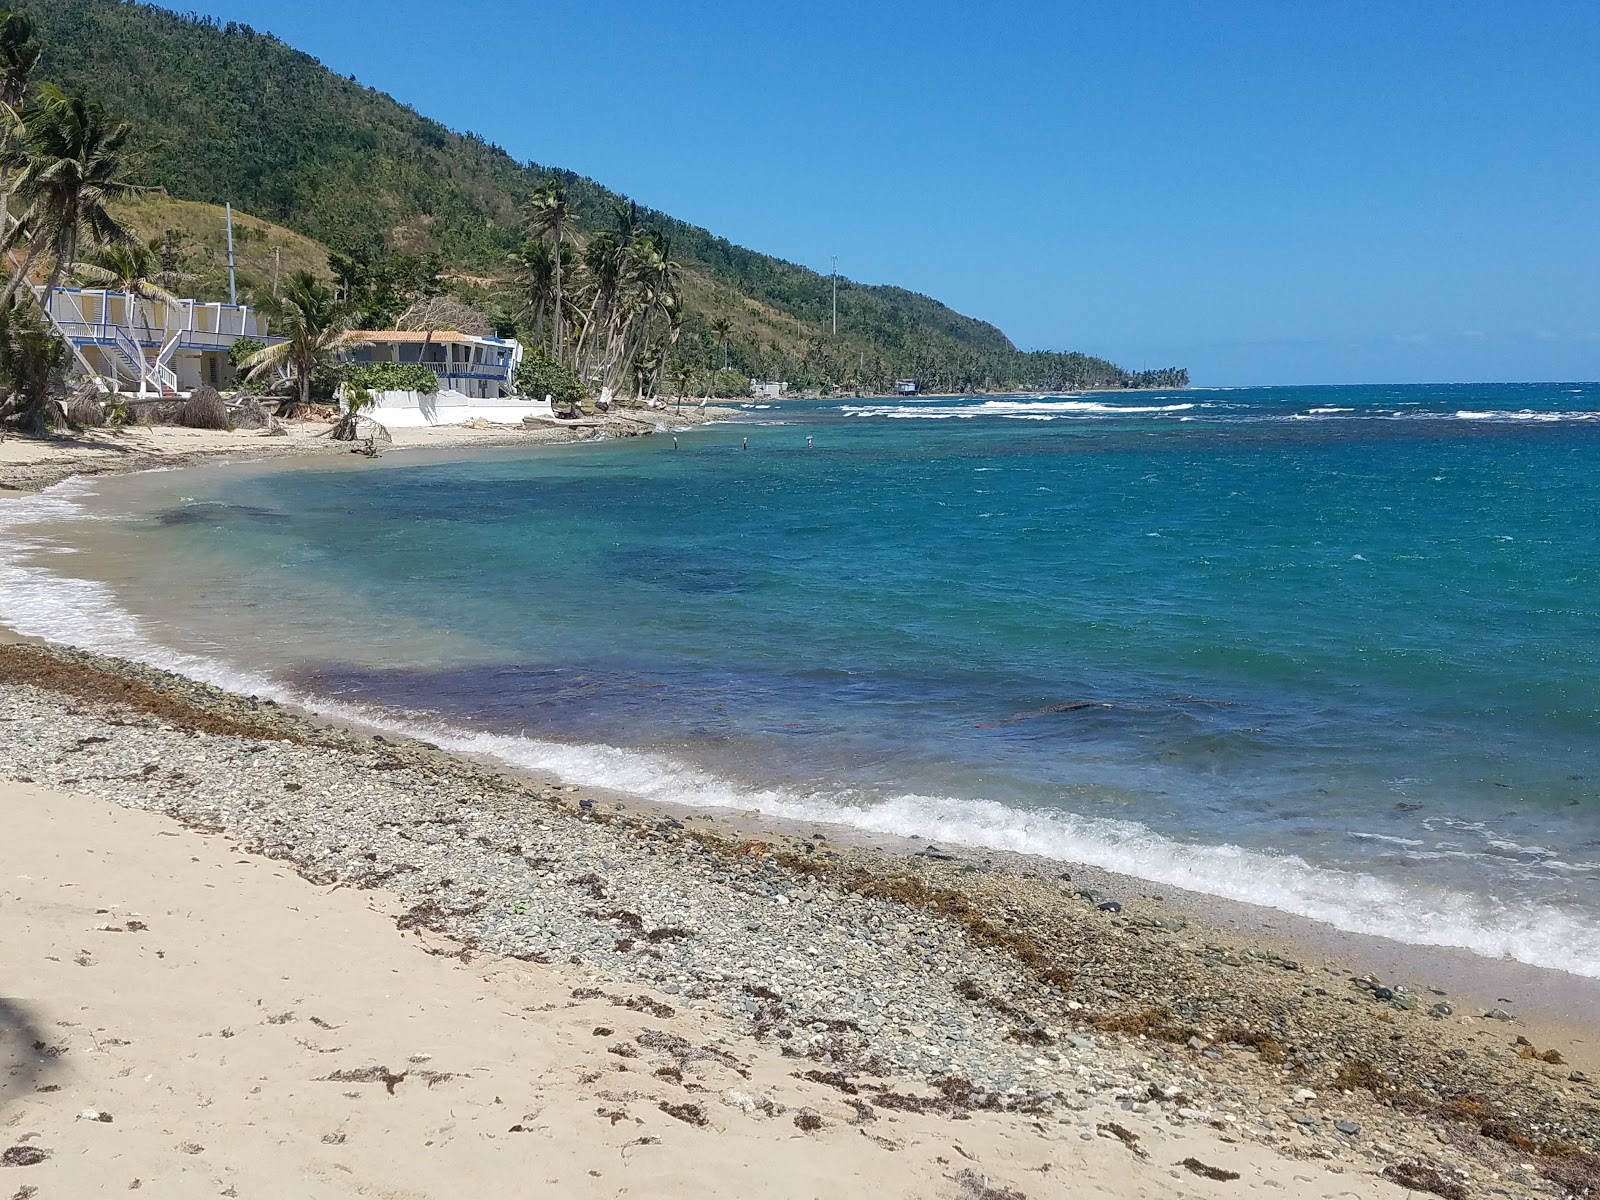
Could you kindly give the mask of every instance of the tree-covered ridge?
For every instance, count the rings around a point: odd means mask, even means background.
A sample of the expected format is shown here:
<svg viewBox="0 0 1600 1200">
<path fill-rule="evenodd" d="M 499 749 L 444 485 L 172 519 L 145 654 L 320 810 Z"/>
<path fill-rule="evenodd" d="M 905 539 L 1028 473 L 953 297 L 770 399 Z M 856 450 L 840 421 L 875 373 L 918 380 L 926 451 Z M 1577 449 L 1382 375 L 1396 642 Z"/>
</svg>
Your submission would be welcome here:
<svg viewBox="0 0 1600 1200">
<path fill-rule="evenodd" d="M 266 33 L 123 0 L 21 0 L 47 49 L 37 76 L 101 102 L 130 121 L 141 179 L 182 198 L 234 206 L 316 239 L 342 254 L 375 258 L 385 252 L 438 256 L 464 298 L 491 312 L 506 307 L 499 281 L 512 282 L 507 260 L 522 246 L 521 211 L 535 189 L 552 175 L 568 189 L 574 233 L 584 240 L 609 225 L 622 198 L 590 178 L 524 163 L 470 133 L 457 133 L 342 75 Z M 643 210 L 640 218 L 664 233 L 682 270 L 683 313 L 674 352 L 678 364 L 706 370 L 723 363 L 746 374 L 788 378 L 798 384 L 880 388 L 900 377 L 916 378 L 924 389 L 1123 386 L 1138 380 L 1104 359 L 1019 353 L 1000 330 L 909 290 L 839 281 L 839 337 L 829 334 L 831 280 L 815 271 L 743 248 L 664 213 Z M 713 332 L 720 320 L 732 326 L 726 338 Z"/>
</svg>

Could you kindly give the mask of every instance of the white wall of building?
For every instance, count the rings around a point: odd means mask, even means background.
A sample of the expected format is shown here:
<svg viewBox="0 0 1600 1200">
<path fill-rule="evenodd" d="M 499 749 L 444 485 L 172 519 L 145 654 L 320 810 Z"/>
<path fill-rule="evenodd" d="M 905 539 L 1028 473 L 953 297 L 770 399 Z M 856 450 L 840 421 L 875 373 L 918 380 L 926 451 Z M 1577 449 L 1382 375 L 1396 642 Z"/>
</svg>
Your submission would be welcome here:
<svg viewBox="0 0 1600 1200">
<path fill-rule="evenodd" d="M 504 424 L 518 424 L 526 415 L 552 417 L 551 406 L 545 402 L 515 398 L 489 399 L 468 396 L 458 391 L 443 389 L 431 394 L 408 391 L 382 391 L 373 393 L 377 404 L 365 414 L 389 428 L 411 428 L 462 424 L 475 419 Z"/>
</svg>

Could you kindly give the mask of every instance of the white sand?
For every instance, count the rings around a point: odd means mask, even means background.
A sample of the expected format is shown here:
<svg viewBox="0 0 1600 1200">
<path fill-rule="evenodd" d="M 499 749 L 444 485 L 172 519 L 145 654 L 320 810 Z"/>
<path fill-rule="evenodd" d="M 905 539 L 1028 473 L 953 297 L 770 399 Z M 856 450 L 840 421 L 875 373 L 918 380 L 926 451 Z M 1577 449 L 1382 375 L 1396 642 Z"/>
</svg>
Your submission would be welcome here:
<svg viewBox="0 0 1600 1200">
<path fill-rule="evenodd" d="M 569 967 L 430 955 L 415 935 L 398 933 L 384 894 L 314 887 L 285 868 L 158 816 L 16 783 L 0 783 L 0 915 L 6 1072 L 0 1099 L 0 1144 L 49 1149 L 42 1164 L 0 1168 L 0 1195 L 31 1184 L 40 1200 L 142 1191 L 164 1197 L 821 1197 L 858 1196 L 1004 1200 L 1059 1196 L 1399 1196 L 1399 1189 L 1370 1175 L 1336 1174 L 1315 1163 L 1289 1161 L 1203 1125 L 1181 1128 L 1115 1108 L 1051 1117 L 977 1114 L 967 1121 L 884 1110 L 860 1127 L 843 1095 L 792 1075 L 811 1066 L 739 1035 L 728 1021 L 702 1010 L 660 1020 L 595 998 L 573 1002 L 572 988 L 591 985 L 631 994 Z M 672 1056 L 633 1042 L 647 1028 L 731 1052 L 750 1077 L 709 1059 L 686 1064 L 681 1083 L 654 1075 Z M 406 1077 L 397 1083 L 323 1081 L 319 1077 L 380 1065 Z M 1143 1160 L 1112 1138 L 1080 1134 L 1112 1119 L 1140 1136 Z M 1188 1156 L 1242 1173 L 1237 1182 L 1203 1180 L 1175 1164 Z M 701 1105 L 709 1123 L 697 1128 L 661 1111 L 660 1103 Z M 808 1134 L 793 1121 L 802 1107 L 822 1115 L 824 1128 Z M 766 1097 L 785 1108 L 774 1116 L 745 1109 Z M 634 1059 L 607 1052 L 622 1042 L 639 1049 Z M 448 1073 L 430 1085 L 421 1072 Z"/>
</svg>

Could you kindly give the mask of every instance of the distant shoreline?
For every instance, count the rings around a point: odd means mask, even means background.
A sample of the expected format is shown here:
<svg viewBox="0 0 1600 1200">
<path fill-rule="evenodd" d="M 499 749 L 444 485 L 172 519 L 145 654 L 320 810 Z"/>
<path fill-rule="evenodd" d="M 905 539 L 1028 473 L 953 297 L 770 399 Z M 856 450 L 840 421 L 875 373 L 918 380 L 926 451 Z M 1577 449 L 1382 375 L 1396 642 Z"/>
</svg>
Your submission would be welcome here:
<svg viewBox="0 0 1600 1200">
<path fill-rule="evenodd" d="M 156 469 L 170 469 L 221 461 L 247 461 L 351 454 L 352 444 L 328 439 L 329 423 L 300 420 L 283 424 L 284 434 L 275 436 L 256 431 L 211 431 L 168 426 L 132 426 L 42 438 L 7 437 L 0 440 L 0 495 L 31 493 L 76 475 L 117 474 Z M 599 436 L 620 437 L 650 435 L 658 426 L 672 432 L 742 415 L 740 410 L 726 407 L 693 408 L 682 413 L 654 410 L 626 410 L 584 418 L 581 423 L 565 427 L 555 424 L 487 426 L 471 425 L 404 428 L 390 431 L 393 450 L 477 448 L 556 445 L 592 440 Z"/>
</svg>

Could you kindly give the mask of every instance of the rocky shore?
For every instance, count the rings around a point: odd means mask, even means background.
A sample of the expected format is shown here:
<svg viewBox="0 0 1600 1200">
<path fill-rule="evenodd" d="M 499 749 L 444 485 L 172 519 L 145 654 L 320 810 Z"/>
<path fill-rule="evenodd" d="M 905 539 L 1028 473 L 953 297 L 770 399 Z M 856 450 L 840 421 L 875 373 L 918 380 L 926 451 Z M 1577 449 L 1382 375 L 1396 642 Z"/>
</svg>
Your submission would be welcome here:
<svg viewBox="0 0 1600 1200">
<path fill-rule="evenodd" d="M 958 1119 L 977 1113 L 1029 1114 L 1093 1138 L 1122 1139 L 1107 1112 L 1166 1129 L 1186 1129 L 1446 1197 L 1592 1195 L 1600 1181 L 1600 1089 L 1586 1074 L 1588 1047 L 1534 1045 L 1511 1014 L 1368 976 L 1356 965 L 1246 943 L 1177 913 L 1155 896 L 1101 894 L 1067 868 L 1003 870 L 979 856 L 927 847 L 917 854 L 842 844 L 831 829 L 758 832 L 733 819 L 674 815 L 499 770 L 418 743 L 362 733 L 121 660 L 35 645 L 0 645 L 0 777 L 113 801 L 224 835 L 246 853 L 283 861 L 317 887 L 373 889 L 396 898 L 401 933 L 444 938 L 460 961 L 507 958 L 575 970 L 636 995 L 630 1006 L 712 1014 L 852 1110 L 916 1112 Z"/>
</svg>

